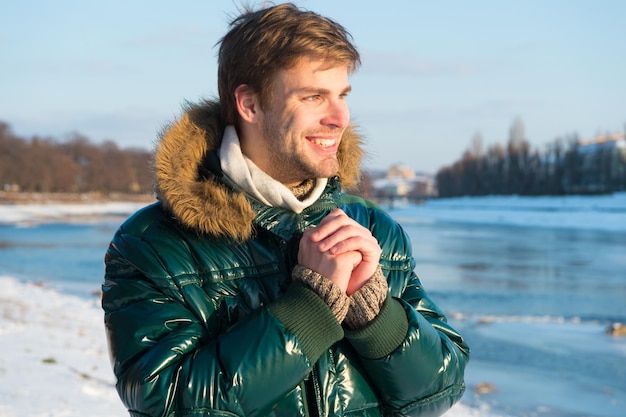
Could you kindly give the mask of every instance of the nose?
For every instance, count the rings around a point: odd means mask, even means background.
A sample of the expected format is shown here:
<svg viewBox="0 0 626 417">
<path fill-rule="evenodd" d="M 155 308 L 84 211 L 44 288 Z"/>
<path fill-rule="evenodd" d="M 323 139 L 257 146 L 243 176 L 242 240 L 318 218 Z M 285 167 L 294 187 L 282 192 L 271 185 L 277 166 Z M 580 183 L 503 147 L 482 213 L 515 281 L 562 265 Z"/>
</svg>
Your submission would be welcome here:
<svg viewBox="0 0 626 417">
<path fill-rule="evenodd" d="M 345 128 L 349 125 L 350 119 L 350 112 L 346 101 L 344 97 L 328 101 L 328 108 L 325 116 L 322 120 L 322 124 L 326 126 L 337 128 Z"/>
</svg>

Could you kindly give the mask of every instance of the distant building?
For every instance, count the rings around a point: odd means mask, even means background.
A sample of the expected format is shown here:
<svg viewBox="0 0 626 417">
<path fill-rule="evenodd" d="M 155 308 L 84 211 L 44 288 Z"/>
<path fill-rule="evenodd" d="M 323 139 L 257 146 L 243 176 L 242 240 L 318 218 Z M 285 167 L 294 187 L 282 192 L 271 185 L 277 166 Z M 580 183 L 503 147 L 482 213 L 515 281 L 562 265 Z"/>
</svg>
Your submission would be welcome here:
<svg viewBox="0 0 626 417">
<path fill-rule="evenodd" d="M 620 142 L 622 147 L 626 140 L 626 133 L 621 133 L 617 132 L 617 133 L 610 134 L 597 136 L 593 138 L 580 141 L 581 149 L 585 147 L 591 147 L 606 144 L 609 146 L 616 146 L 616 142 L 619 147 Z"/>
<path fill-rule="evenodd" d="M 372 183 L 373 190 L 372 195 L 375 200 L 386 202 L 402 201 L 413 202 L 419 202 L 431 197 L 436 196 L 436 189 L 434 183 L 434 178 L 430 175 L 422 173 L 418 174 L 411 168 L 401 165 L 394 165 L 389 167 L 383 177 L 373 178 Z"/>
<path fill-rule="evenodd" d="M 581 141 L 578 149 L 580 176 L 580 187 L 581 191 L 592 192 L 603 192 L 608 190 L 621 189 L 626 182 L 626 134 L 622 133 L 614 133 L 593 138 L 587 140 Z"/>
</svg>

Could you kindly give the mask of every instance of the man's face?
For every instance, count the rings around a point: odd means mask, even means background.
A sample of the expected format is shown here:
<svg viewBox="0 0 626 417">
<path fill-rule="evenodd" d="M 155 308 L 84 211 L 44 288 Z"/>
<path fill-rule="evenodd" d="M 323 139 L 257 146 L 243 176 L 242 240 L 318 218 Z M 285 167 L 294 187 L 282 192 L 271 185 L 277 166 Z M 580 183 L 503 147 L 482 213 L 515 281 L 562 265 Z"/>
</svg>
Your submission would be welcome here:
<svg viewBox="0 0 626 417">
<path fill-rule="evenodd" d="M 350 117 L 346 99 L 350 89 L 347 66 L 330 66 L 323 61 L 303 58 L 292 68 L 278 72 L 274 79 L 274 96 L 264 108 L 258 110 L 259 116 L 258 136 L 252 146 L 261 146 L 266 151 L 254 154 L 258 160 L 252 159 L 261 169 L 278 181 L 288 186 L 294 186 L 307 179 L 329 177 L 336 174 L 338 170 L 337 152 L 342 135 L 349 123 Z"/>
</svg>

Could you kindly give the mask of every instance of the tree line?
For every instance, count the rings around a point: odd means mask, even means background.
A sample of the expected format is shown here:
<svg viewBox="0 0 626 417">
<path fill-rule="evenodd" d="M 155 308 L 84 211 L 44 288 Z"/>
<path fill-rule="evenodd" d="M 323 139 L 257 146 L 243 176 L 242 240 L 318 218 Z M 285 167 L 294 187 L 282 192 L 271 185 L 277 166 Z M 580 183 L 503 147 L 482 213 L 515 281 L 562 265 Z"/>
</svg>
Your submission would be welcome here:
<svg viewBox="0 0 626 417">
<path fill-rule="evenodd" d="M 507 145 L 495 144 L 484 150 L 481 135 L 475 135 L 470 146 L 458 161 L 439 170 L 436 176 L 439 197 L 495 195 L 553 195 L 599 193 L 609 193 L 626 190 L 626 150 L 615 146 L 611 141 L 583 146 L 577 134 L 555 139 L 542 151 L 532 149 L 524 134 L 524 128 L 521 120 L 516 119 L 511 128 Z"/>
<path fill-rule="evenodd" d="M 495 144 L 484 150 L 481 135 L 475 135 L 470 146 L 458 161 L 439 170 L 435 176 L 439 197 L 494 195 L 558 195 L 578 193 L 607 193 L 626 190 L 626 150 L 608 146 L 599 146 L 585 153 L 577 134 L 556 139 L 542 151 L 532 149 L 524 134 L 523 123 L 518 119 L 512 124 L 507 145 Z M 153 192 L 153 179 L 150 167 L 152 153 L 142 149 L 122 149 L 114 142 L 109 140 L 98 145 L 76 132 L 62 142 L 50 137 L 37 137 L 25 138 L 15 135 L 8 124 L 0 121 L 0 186 L 4 191 L 78 193 L 98 192 L 106 195 L 114 193 L 147 194 Z M 368 176 L 365 172 L 361 192 L 367 194 Z"/>
<path fill-rule="evenodd" d="M 66 140 L 61 142 L 49 137 L 39 137 L 25 138 L 15 135 L 8 124 L 0 121 L 0 187 L 6 191 L 53 193 L 57 192 L 72 193 L 98 192 L 104 194 L 119 193 L 142 194 L 153 192 L 153 181 L 149 166 L 152 156 L 149 151 L 138 149 L 121 149 L 112 141 L 106 141 L 99 145 L 94 144 L 86 137 L 77 133 L 73 134 Z"/>
</svg>

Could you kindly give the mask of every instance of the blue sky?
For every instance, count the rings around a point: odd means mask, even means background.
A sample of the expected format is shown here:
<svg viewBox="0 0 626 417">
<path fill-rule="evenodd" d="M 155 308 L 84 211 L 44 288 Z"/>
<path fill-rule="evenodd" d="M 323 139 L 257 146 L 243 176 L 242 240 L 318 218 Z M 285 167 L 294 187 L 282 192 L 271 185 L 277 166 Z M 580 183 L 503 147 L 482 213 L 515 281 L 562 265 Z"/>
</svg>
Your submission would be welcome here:
<svg viewBox="0 0 626 417">
<path fill-rule="evenodd" d="M 506 142 L 515 118 L 522 120 L 528 140 L 539 149 L 556 138 L 577 134 L 582 138 L 626 129 L 626 0 L 427 1 L 413 0 L 299 0 L 294 3 L 338 20 L 350 31 L 362 55 L 363 65 L 352 78 L 353 91 L 349 98 L 353 119 L 367 139 L 368 167 L 383 168 L 396 163 L 432 173 L 458 159 L 477 133 L 486 145 Z M 235 14 L 240 0 L 167 0 L 49 1 L 21 0 L 0 4 L 0 121 L 7 122 L 18 136 L 51 136 L 62 141 L 77 131 L 97 143 L 110 138 L 121 146 L 151 149 L 162 126 L 179 116 L 182 103 L 216 96 L 216 43 L 225 32 L 231 15 Z"/>
</svg>

